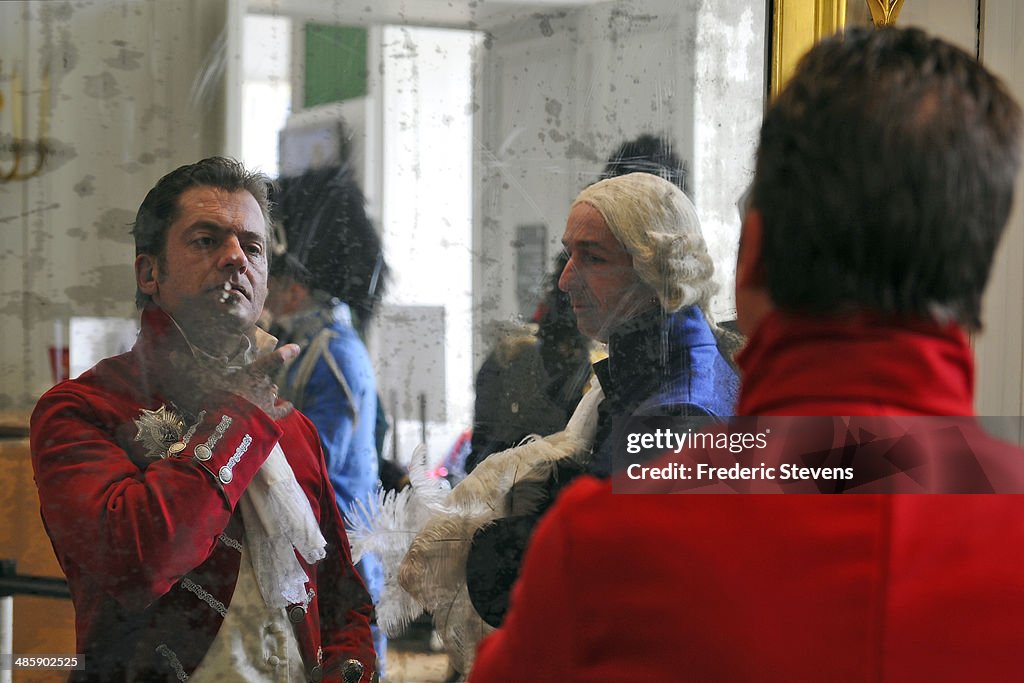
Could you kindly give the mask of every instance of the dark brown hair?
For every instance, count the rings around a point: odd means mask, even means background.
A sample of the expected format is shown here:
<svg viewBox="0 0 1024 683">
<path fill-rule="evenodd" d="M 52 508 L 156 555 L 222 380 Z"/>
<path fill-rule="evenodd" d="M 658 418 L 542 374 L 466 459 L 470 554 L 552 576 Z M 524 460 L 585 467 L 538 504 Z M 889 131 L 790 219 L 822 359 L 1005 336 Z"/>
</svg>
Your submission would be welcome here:
<svg viewBox="0 0 1024 683">
<path fill-rule="evenodd" d="M 269 235 L 271 226 L 268 197 L 269 178 L 261 173 L 247 170 L 239 161 L 222 157 L 211 157 L 189 165 L 182 166 L 162 177 L 146 196 L 138 210 L 132 233 L 135 240 L 136 254 L 148 254 L 163 260 L 168 230 L 181 213 L 180 198 L 188 189 L 195 187 L 216 187 L 230 192 L 247 191 L 256 199 L 267 225 Z M 138 309 L 144 308 L 152 298 L 137 289 L 136 302 Z"/>
<path fill-rule="evenodd" d="M 851 308 L 956 320 L 970 328 L 980 328 L 981 299 L 996 247 L 1007 220 L 1020 161 L 1021 111 L 1002 83 L 966 52 L 915 29 L 886 28 L 881 30 L 855 29 L 818 43 L 801 61 L 796 73 L 767 113 L 762 126 L 751 202 L 763 217 L 763 260 L 770 295 L 780 308 L 819 313 Z"/>
</svg>

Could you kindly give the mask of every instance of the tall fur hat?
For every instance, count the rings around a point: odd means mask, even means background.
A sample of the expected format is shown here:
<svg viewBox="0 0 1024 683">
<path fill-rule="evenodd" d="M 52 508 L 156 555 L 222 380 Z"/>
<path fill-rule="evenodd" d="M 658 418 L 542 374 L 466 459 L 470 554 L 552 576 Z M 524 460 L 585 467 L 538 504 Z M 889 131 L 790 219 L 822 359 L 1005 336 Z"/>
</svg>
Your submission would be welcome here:
<svg viewBox="0 0 1024 683">
<path fill-rule="evenodd" d="M 283 231 L 285 253 L 276 257 L 271 273 L 290 275 L 310 288 L 323 291 L 349 304 L 359 315 L 360 320 L 368 320 L 383 294 L 387 270 L 383 255 L 381 239 L 366 213 L 364 196 L 349 165 L 345 164 L 306 171 L 298 176 L 281 177 L 278 181 L 278 187 L 272 196 L 274 220 Z"/>
</svg>

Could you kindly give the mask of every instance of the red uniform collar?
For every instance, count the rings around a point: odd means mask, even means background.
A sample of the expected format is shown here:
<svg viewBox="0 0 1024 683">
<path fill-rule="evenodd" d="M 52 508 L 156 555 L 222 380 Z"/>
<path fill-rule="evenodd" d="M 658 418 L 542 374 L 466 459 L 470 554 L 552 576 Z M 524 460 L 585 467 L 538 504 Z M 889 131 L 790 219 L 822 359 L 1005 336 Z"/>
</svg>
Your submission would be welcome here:
<svg viewBox="0 0 1024 683">
<path fill-rule="evenodd" d="M 141 332 L 135 347 L 146 355 L 160 353 L 167 354 L 173 350 L 188 351 L 189 347 L 186 340 L 172 318 L 163 310 L 155 306 L 148 306 L 142 310 L 141 319 Z"/>
<path fill-rule="evenodd" d="M 176 350 L 187 353 L 193 353 L 212 357 L 190 344 L 185 334 L 167 312 L 155 306 L 149 306 L 142 311 L 141 320 L 141 333 L 135 349 L 151 362 Z M 261 330 L 254 329 L 251 335 L 245 335 L 248 342 L 236 355 L 229 359 L 224 359 L 226 363 L 240 366 L 252 361 L 256 353 L 274 348 L 278 340 Z M 241 343 L 246 342 L 240 338 Z"/>
<path fill-rule="evenodd" d="M 941 324 L 927 320 L 895 321 L 871 314 L 827 318 L 795 315 L 776 311 L 766 316 L 736 359 L 744 374 L 738 407 L 739 415 L 973 415 L 974 365 L 966 334 L 957 324 Z"/>
</svg>

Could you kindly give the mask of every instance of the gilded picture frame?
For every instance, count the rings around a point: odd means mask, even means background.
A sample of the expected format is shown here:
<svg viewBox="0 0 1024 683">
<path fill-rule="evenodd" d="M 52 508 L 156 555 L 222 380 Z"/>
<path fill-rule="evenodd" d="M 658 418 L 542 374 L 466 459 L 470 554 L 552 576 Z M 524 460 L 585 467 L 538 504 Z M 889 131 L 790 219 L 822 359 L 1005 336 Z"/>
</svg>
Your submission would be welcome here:
<svg viewBox="0 0 1024 683">
<path fill-rule="evenodd" d="M 881 26 L 894 24 L 905 0 L 827 0 L 769 0 L 771 42 L 768 96 L 770 101 L 777 95 L 788 80 L 801 56 L 816 42 L 846 27 L 848 20 L 858 24 Z"/>
<path fill-rule="evenodd" d="M 769 80 L 769 99 L 774 99 L 788 80 L 801 56 L 817 41 L 845 27 L 848 0 L 771 0 L 770 5 L 771 44 Z"/>
</svg>

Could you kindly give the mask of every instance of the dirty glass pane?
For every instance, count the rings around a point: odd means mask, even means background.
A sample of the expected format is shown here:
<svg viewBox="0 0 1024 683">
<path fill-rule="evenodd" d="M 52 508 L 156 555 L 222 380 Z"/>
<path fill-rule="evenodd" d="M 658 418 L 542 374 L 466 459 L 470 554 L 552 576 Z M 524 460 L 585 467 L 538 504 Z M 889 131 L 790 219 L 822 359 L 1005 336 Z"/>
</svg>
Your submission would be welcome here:
<svg viewBox="0 0 1024 683">
<path fill-rule="evenodd" d="M 766 3 L 762 0 L 533 0 L 321 2 L 317 0 L 79 0 L 0 2 L 0 329 L 0 410 L 24 417 L 61 370 L 74 376 L 103 356 L 130 346 L 136 320 L 131 224 L 141 200 L 159 177 L 179 166 L 217 153 L 235 156 L 275 177 L 346 159 L 359 179 L 392 276 L 367 337 L 384 405 L 395 426 L 386 443 L 387 456 L 406 463 L 422 441 L 431 467 L 441 467 L 473 423 L 474 375 L 499 337 L 528 324 L 557 255 L 571 200 L 597 178 L 617 146 L 642 134 L 663 136 L 682 164 L 678 180 L 696 204 L 720 284 L 710 312 L 723 323 L 734 318 L 732 288 L 739 223 L 737 202 L 752 175 L 755 140 L 764 104 Z M 332 82 L 330 64 L 366 66 Z"/>
</svg>

